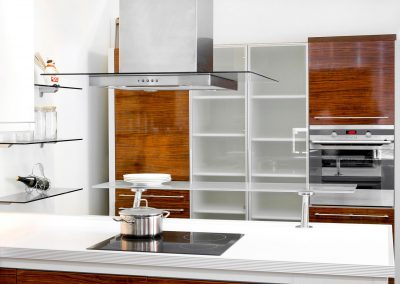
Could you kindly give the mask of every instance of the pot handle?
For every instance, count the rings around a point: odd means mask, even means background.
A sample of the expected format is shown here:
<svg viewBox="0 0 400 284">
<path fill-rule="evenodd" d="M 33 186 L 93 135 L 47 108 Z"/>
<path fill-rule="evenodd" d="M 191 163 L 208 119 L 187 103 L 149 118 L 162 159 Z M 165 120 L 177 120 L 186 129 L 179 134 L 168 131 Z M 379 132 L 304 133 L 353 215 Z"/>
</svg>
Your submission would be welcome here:
<svg viewBox="0 0 400 284">
<path fill-rule="evenodd" d="M 170 212 L 165 210 L 164 212 L 163 210 L 163 218 L 167 218 L 170 214 Z M 164 216 L 164 214 L 165 214 L 165 215 Z"/>
<path fill-rule="evenodd" d="M 126 221 L 124 218 L 116 216 L 112 218 L 114 219 L 113 220 L 117 222 L 123 222 L 130 223 L 134 223 L 134 219 L 131 221 Z"/>
</svg>

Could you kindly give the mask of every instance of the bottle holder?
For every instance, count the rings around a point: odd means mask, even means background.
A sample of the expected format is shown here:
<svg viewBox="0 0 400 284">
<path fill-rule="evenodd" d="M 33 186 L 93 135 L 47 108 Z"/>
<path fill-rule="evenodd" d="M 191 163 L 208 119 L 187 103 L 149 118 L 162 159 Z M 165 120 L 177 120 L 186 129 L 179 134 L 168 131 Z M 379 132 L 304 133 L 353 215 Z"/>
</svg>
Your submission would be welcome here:
<svg viewBox="0 0 400 284">
<path fill-rule="evenodd" d="M 31 173 L 29 176 L 30 177 L 34 177 L 43 181 L 45 182 L 43 184 L 43 182 L 39 184 L 37 183 L 34 187 L 30 187 L 26 186 L 25 188 L 26 192 L 31 193 L 31 192 L 36 191 L 39 193 L 43 193 L 51 188 L 51 183 L 50 179 L 47 178 L 44 173 L 44 168 L 42 164 L 40 163 L 38 163 L 33 165 Z M 35 173 L 35 169 L 38 168 L 40 173 L 40 175 L 36 175 Z M 50 186 L 46 189 L 43 185 L 46 181 L 49 185 Z"/>
</svg>

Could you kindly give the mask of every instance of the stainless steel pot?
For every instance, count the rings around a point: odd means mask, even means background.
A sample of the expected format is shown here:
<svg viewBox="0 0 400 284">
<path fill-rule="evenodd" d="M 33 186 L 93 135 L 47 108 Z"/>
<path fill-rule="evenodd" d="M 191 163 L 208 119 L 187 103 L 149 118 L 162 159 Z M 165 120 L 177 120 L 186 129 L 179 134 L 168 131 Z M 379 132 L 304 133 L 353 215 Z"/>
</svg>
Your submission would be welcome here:
<svg viewBox="0 0 400 284">
<path fill-rule="evenodd" d="M 125 236 L 142 237 L 153 237 L 158 235 L 162 233 L 162 225 L 163 219 L 168 217 L 171 213 L 169 211 L 148 207 L 139 207 L 135 208 L 125 209 L 119 212 L 120 216 L 112 218 L 116 221 L 121 223 L 121 234 Z"/>
</svg>

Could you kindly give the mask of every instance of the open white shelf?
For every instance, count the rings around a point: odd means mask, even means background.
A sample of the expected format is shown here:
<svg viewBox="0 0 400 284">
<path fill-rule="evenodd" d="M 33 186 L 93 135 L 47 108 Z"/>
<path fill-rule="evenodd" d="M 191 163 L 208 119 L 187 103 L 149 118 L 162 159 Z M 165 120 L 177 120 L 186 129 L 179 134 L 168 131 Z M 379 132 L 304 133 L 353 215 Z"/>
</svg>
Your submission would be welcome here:
<svg viewBox="0 0 400 284">
<path fill-rule="evenodd" d="M 244 209 L 234 209 L 230 210 L 226 209 L 216 209 L 218 208 L 212 209 L 208 209 L 204 208 L 198 209 L 194 208 L 191 210 L 195 213 L 202 213 L 221 214 L 235 214 L 244 215 L 246 214 L 246 210 Z"/>
<path fill-rule="evenodd" d="M 301 217 L 297 216 L 272 216 L 274 215 L 269 216 L 257 215 L 253 215 L 251 218 L 251 220 L 258 220 L 262 221 L 264 220 L 275 221 L 273 220 L 280 221 L 300 221 Z"/>
<path fill-rule="evenodd" d="M 191 135 L 194 137 L 245 137 L 245 134 L 243 133 L 195 133 Z"/>
<path fill-rule="evenodd" d="M 306 173 L 253 173 L 252 176 L 255 177 L 280 177 L 295 178 L 299 178 L 306 177 Z"/>
<path fill-rule="evenodd" d="M 247 175 L 243 172 L 244 173 L 236 172 L 194 172 L 193 175 L 196 176 L 219 176 L 234 177 L 238 176 L 239 177 L 243 177 Z"/>
<path fill-rule="evenodd" d="M 252 99 L 306 99 L 306 95 L 254 95 L 253 94 Z"/>
<path fill-rule="evenodd" d="M 254 142 L 293 142 L 293 138 L 272 138 L 262 137 L 259 137 L 255 138 L 250 139 Z M 306 138 L 296 138 L 296 142 L 302 142 L 306 141 Z"/>
<path fill-rule="evenodd" d="M 239 95 L 214 95 L 216 96 L 208 95 L 196 95 L 192 97 L 195 100 L 208 100 L 213 99 L 217 100 L 232 99 L 245 99 L 245 96 Z"/>
</svg>

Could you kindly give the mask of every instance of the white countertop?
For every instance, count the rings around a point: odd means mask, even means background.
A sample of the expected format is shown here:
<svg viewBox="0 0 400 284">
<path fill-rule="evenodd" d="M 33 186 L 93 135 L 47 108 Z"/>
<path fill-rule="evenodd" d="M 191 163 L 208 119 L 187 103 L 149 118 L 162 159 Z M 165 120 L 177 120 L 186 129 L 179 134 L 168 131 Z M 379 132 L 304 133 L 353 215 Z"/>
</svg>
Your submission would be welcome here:
<svg viewBox="0 0 400 284">
<path fill-rule="evenodd" d="M 242 278 L 253 273 L 283 273 L 375 277 L 390 277 L 394 275 L 394 264 L 391 225 L 336 224 L 314 223 L 312 229 L 303 229 L 295 228 L 296 222 L 238 221 L 187 219 L 165 219 L 163 230 L 238 233 L 245 235 L 221 256 L 210 256 L 104 251 L 86 250 L 92 245 L 119 234 L 119 224 L 106 216 L 64 216 L 29 214 L 0 213 L 0 267 L 10 267 L 34 269 L 125 274 L 166 277 L 180 274 L 184 277 L 186 273 L 205 270 L 215 272 L 213 279 L 229 280 L 218 274 L 222 271 L 239 272 L 242 277 L 241 281 L 251 278 Z"/>
</svg>

